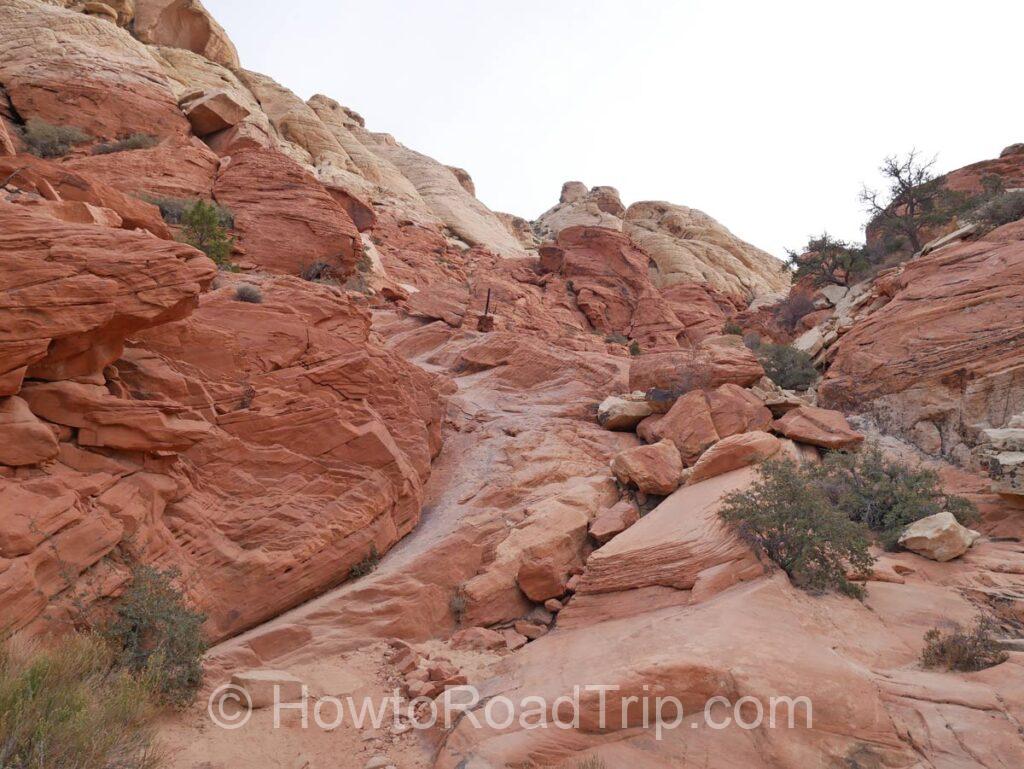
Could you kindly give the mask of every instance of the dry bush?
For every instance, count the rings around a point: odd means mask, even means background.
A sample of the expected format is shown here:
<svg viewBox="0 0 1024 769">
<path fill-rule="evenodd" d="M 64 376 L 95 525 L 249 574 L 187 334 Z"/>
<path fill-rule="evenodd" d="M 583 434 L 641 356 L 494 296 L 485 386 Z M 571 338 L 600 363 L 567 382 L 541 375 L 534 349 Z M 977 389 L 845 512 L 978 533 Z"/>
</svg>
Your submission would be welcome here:
<svg viewBox="0 0 1024 769">
<path fill-rule="evenodd" d="M 925 645 L 921 655 L 922 665 L 927 668 L 940 668 L 951 671 L 968 672 L 978 671 L 1000 664 L 1008 659 L 1008 654 L 1002 650 L 994 637 L 994 628 L 991 622 L 979 617 L 972 630 L 966 630 L 955 622 L 949 632 L 944 633 L 938 628 L 931 629 L 924 636 Z"/>
<path fill-rule="evenodd" d="M 58 126 L 50 124 L 37 118 L 30 118 L 20 130 L 20 135 L 28 147 L 30 153 L 45 158 L 59 157 L 67 154 L 73 145 L 84 143 L 89 141 L 93 138 L 80 129 L 72 126 Z"/>
<path fill-rule="evenodd" d="M 258 287 L 254 285 L 246 283 L 242 283 L 236 289 L 234 298 L 238 301 L 257 304 L 262 303 L 263 299 L 262 293 Z"/>
<path fill-rule="evenodd" d="M 775 309 L 776 316 L 781 325 L 790 331 L 795 330 L 801 319 L 814 310 L 814 303 L 811 297 L 801 292 L 791 292 Z"/>
<path fill-rule="evenodd" d="M 104 142 L 94 147 L 90 152 L 95 155 L 108 154 L 119 152 L 142 149 L 149 149 L 156 145 L 159 141 L 153 135 L 144 133 L 136 133 L 121 139 L 111 142 Z"/>
</svg>

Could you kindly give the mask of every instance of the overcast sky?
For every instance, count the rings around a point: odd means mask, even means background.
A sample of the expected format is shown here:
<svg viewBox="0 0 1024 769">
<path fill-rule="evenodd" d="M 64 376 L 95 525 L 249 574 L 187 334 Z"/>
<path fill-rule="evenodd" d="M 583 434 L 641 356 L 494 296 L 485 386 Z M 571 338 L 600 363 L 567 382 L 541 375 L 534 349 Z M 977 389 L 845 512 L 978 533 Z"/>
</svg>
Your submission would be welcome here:
<svg viewBox="0 0 1024 769">
<path fill-rule="evenodd" d="M 256 0 L 202 0 L 235 41 L 244 67 L 268 74 L 304 98 L 321 92 L 360 112 L 371 130 L 389 132 L 407 146 L 468 170 L 485 205 L 532 219 L 556 202 L 563 180 L 617 186 L 625 203 L 657 199 L 700 208 L 749 241 L 778 255 L 823 229 L 847 239 L 861 238 L 864 216 L 856 196 L 862 183 L 878 183 L 876 168 L 884 156 L 914 147 L 938 155 L 938 169 L 947 170 L 996 155 L 1006 145 L 1024 140 L 1024 102 L 1020 89 L 1024 1 L 956 2 L 902 0 L 842 2 L 740 2 L 689 0 Z"/>
</svg>

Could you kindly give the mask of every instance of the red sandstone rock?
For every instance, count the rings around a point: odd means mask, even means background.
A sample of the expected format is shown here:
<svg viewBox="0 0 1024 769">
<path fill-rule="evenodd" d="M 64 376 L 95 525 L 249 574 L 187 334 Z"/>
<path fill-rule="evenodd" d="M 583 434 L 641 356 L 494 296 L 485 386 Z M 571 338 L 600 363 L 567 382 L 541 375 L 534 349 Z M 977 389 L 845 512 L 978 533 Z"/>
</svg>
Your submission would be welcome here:
<svg viewBox="0 0 1024 769">
<path fill-rule="evenodd" d="M 644 493 L 660 495 L 670 494 L 679 486 L 681 473 L 683 468 L 680 453 L 672 441 L 666 439 L 654 444 L 632 448 L 617 454 L 613 459 L 611 465 L 612 472 L 620 483 L 634 487 Z"/>
<path fill-rule="evenodd" d="M 755 431 L 728 436 L 719 441 L 710 448 L 697 460 L 687 481 L 689 486 L 721 474 L 757 463 L 773 456 L 780 450 L 781 444 L 778 438 L 762 431 Z"/>
<path fill-rule="evenodd" d="M 864 436 L 850 428 L 845 418 L 840 412 L 808 406 L 801 406 L 787 412 L 784 416 L 772 422 L 772 429 L 791 439 L 804 443 L 831 449 L 847 448 L 858 444 L 864 440 Z"/>
<path fill-rule="evenodd" d="M 248 259 L 267 269 L 294 274 L 317 261 L 326 261 L 343 280 L 354 267 L 362 252 L 359 234 L 347 213 L 312 175 L 288 157 L 274 150 L 252 149 L 232 156 L 231 161 L 217 176 L 214 192 L 217 201 L 231 210 L 235 220 L 235 231 Z"/>
<path fill-rule="evenodd" d="M 506 642 L 501 633 L 487 628 L 479 627 L 462 629 L 452 636 L 450 644 L 453 649 L 490 650 L 506 648 Z"/>
<path fill-rule="evenodd" d="M 16 397 L 0 398 L 0 465 L 16 466 L 31 465 L 56 457 L 59 451 L 57 439 L 53 431 L 36 417 L 22 398 Z"/>
<path fill-rule="evenodd" d="M 214 91 L 203 95 L 182 105 L 183 110 L 188 118 L 194 133 L 201 137 L 235 126 L 249 115 L 249 109 L 235 100 L 230 94 L 224 91 Z"/>
<path fill-rule="evenodd" d="M 218 157 L 207 147 L 194 138 L 189 141 L 168 141 L 149 149 L 141 149 L 86 156 L 68 161 L 64 166 L 133 196 L 144 196 L 209 199 L 212 195 L 215 174 L 218 167 Z"/>
<path fill-rule="evenodd" d="M 639 513 L 634 503 L 627 499 L 623 499 L 598 515 L 590 525 L 589 533 L 599 544 L 603 544 L 635 523 L 639 518 Z M 567 589 L 573 590 L 567 583 Z"/>
</svg>

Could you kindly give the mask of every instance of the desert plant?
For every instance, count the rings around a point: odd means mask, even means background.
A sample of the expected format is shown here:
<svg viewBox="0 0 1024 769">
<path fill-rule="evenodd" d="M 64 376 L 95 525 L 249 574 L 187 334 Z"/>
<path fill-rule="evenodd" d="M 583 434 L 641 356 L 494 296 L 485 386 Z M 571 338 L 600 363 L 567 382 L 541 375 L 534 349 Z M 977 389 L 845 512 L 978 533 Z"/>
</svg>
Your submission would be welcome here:
<svg viewBox="0 0 1024 769">
<path fill-rule="evenodd" d="M 350 572 L 350 578 L 356 578 L 371 574 L 377 567 L 380 561 L 380 556 L 375 545 L 371 545 L 369 552 L 365 557 L 351 567 Z"/>
<path fill-rule="evenodd" d="M 247 283 L 242 283 L 236 288 L 234 298 L 238 301 L 257 304 L 262 303 L 263 299 L 262 293 L 257 286 Z"/>
<path fill-rule="evenodd" d="M 791 250 L 787 251 L 789 265 L 797 279 L 809 276 L 815 286 L 835 285 L 848 286 L 867 271 L 870 265 L 867 251 L 863 245 L 849 243 L 833 237 L 826 232 L 820 235 L 810 237 L 806 245 L 797 251 Z"/>
<path fill-rule="evenodd" d="M 108 154 L 124 151 L 153 148 L 159 141 L 153 135 L 144 133 L 134 133 L 124 138 L 111 142 L 104 142 L 92 148 L 91 153 L 95 155 Z"/>
<path fill-rule="evenodd" d="M 759 466 L 759 477 L 749 489 L 727 495 L 719 513 L 759 555 L 766 556 L 781 567 L 799 587 L 814 592 L 835 590 L 854 597 L 863 597 L 863 588 L 847 579 L 848 570 L 856 573 L 867 572 L 874 560 L 869 551 L 869 539 L 865 525 L 850 520 L 846 515 L 830 506 L 827 498 L 815 480 L 813 469 L 785 460 L 770 460 Z"/>
<path fill-rule="evenodd" d="M 743 331 L 742 327 L 736 322 L 730 320 L 725 322 L 722 329 L 722 333 L 726 335 L 742 335 Z"/>
<path fill-rule="evenodd" d="M 188 705 L 202 683 L 203 673 L 201 659 L 206 647 L 202 632 L 204 615 L 190 608 L 173 582 L 177 575 L 175 570 L 160 571 L 148 566 L 140 566 L 133 571 L 131 585 L 114 607 L 112 618 L 102 627 L 101 632 L 116 651 L 119 663 L 131 671 L 145 671 L 154 678 L 155 686 L 164 702 L 177 706 Z"/>
<path fill-rule="evenodd" d="M 313 282 L 320 282 L 330 280 L 335 277 L 333 267 L 326 262 L 317 260 L 303 267 L 300 272 L 300 276 L 305 280 Z"/>
<path fill-rule="evenodd" d="M 31 118 L 20 129 L 19 133 L 26 144 L 30 153 L 45 158 L 59 157 L 65 155 L 71 150 L 72 146 L 90 141 L 92 137 L 77 127 L 71 126 L 56 126 L 37 118 Z"/>
<path fill-rule="evenodd" d="M 856 452 L 833 452 L 827 455 L 816 472 L 819 484 L 832 506 L 854 521 L 861 522 L 878 535 L 879 543 L 887 549 L 894 549 L 903 530 L 916 520 L 948 510 L 963 524 L 973 523 L 977 518 L 977 510 L 970 501 L 960 496 L 943 493 L 937 473 L 927 468 L 912 466 L 887 458 L 877 446 L 869 445 Z"/>
<path fill-rule="evenodd" d="M 179 198 L 171 196 L 162 196 L 145 193 L 138 196 L 143 200 L 157 206 L 160 210 L 161 215 L 165 222 L 176 225 L 181 224 L 188 209 L 197 202 L 198 198 Z M 230 210 L 212 201 L 206 201 L 207 206 L 212 206 L 216 213 L 220 225 L 226 229 L 231 229 L 234 225 L 234 217 Z"/>
<path fill-rule="evenodd" d="M 604 340 L 607 343 L 624 345 L 629 341 L 627 337 L 617 332 L 615 332 L 605 335 Z"/>
<path fill-rule="evenodd" d="M 811 356 L 790 346 L 770 343 L 762 343 L 757 351 L 759 359 L 768 377 L 776 384 L 784 389 L 805 390 L 818 379 L 818 373 L 814 366 Z"/>
<path fill-rule="evenodd" d="M 639 343 L 635 339 L 629 343 L 629 351 L 632 357 L 638 356 L 642 354 L 642 349 Z"/>
<path fill-rule="evenodd" d="M 793 291 L 781 302 L 775 308 L 776 319 L 789 331 L 795 330 L 801 319 L 814 310 L 814 303 L 812 298 L 805 293 L 798 291 Z"/>
<path fill-rule="evenodd" d="M 11 638 L 0 646 L 0 765 L 6 769 L 155 769 L 164 762 L 154 742 L 153 719 L 158 711 L 153 696 L 153 682 L 147 673 L 136 674 L 118 667 L 114 652 L 100 637 L 86 634 L 74 634 L 46 647 Z"/>
<path fill-rule="evenodd" d="M 233 240 L 229 235 L 222 219 L 220 210 L 215 204 L 200 200 L 196 200 L 185 207 L 181 216 L 182 231 L 180 236 L 182 241 L 202 251 L 220 267 L 227 268 L 231 267 L 230 257 Z"/>
<path fill-rule="evenodd" d="M 750 330 L 743 335 L 743 344 L 749 349 L 755 352 L 760 349 L 762 342 L 760 334 L 756 331 Z"/>
<path fill-rule="evenodd" d="M 597 756 L 590 756 L 577 762 L 576 769 L 607 769 L 607 765 L 603 759 Z"/>
<path fill-rule="evenodd" d="M 449 601 L 449 608 L 457 624 L 461 624 L 464 615 L 468 605 L 468 598 L 462 585 L 458 585 L 453 591 Z"/>
<path fill-rule="evenodd" d="M 969 214 L 969 218 L 989 228 L 995 228 L 1024 218 L 1024 190 L 1013 190 L 997 194 L 974 210 Z"/>
<path fill-rule="evenodd" d="M 949 632 L 944 633 L 938 628 L 931 628 L 924 636 L 925 645 L 921 654 L 922 665 L 927 668 L 940 668 L 951 671 L 970 672 L 982 670 L 1000 664 L 1008 659 L 1008 654 L 1002 650 L 994 636 L 994 625 L 983 618 L 979 618 L 972 629 L 966 630 L 957 623 L 953 623 Z"/>
</svg>

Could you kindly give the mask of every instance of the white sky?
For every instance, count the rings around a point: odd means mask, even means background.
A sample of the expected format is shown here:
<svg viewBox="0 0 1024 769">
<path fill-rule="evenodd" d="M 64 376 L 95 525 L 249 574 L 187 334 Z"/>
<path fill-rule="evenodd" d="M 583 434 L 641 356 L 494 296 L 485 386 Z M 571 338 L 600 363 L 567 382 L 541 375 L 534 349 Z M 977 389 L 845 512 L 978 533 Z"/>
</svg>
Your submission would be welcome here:
<svg viewBox="0 0 1024 769">
<path fill-rule="evenodd" d="M 617 186 L 626 204 L 639 200 L 665 200 L 705 210 L 740 236 L 777 255 L 823 229 L 847 239 L 861 238 L 864 216 L 856 196 L 862 182 L 877 183 L 877 166 L 885 155 L 915 147 L 939 155 L 938 169 L 947 170 L 996 155 L 1005 145 L 1024 140 L 1024 99 L 1022 95 L 1024 1 L 817 0 L 810 2 L 667 0 L 274 0 L 202 0 L 236 43 L 244 67 L 268 74 L 306 99 L 319 91 L 362 113 L 370 130 L 390 132 L 405 145 L 471 172 L 480 199 L 492 208 L 532 219 L 555 203 L 563 180 Z"/>
</svg>

